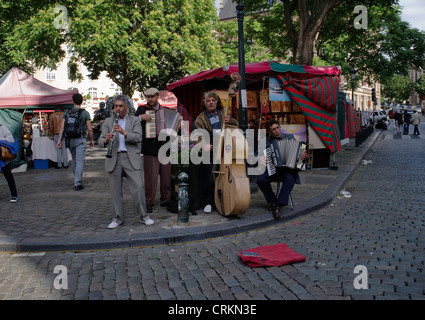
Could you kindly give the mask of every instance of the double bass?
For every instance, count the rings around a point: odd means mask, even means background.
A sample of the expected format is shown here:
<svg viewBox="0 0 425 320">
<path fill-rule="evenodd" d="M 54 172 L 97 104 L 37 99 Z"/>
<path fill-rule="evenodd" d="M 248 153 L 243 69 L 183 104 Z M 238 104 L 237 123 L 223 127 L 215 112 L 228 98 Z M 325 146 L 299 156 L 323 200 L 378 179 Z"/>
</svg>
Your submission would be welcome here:
<svg viewBox="0 0 425 320">
<path fill-rule="evenodd" d="M 226 124 L 223 120 L 217 152 L 215 156 L 218 169 L 213 171 L 215 175 L 215 192 L 214 197 L 216 207 L 220 214 L 225 216 L 240 215 L 244 214 L 250 205 L 250 184 L 249 179 L 246 174 L 246 168 L 245 161 L 247 158 L 247 152 L 248 148 L 246 140 L 241 130 L 236 126 Z M 233 81 L 229 88 L 229 92 L 223 113 L 223 117 L 228 116 L 231 109 L 232 98 L 235 94 L 240 78 L 239 74 L 235 73 L 231 75 Z"/>
</svg>

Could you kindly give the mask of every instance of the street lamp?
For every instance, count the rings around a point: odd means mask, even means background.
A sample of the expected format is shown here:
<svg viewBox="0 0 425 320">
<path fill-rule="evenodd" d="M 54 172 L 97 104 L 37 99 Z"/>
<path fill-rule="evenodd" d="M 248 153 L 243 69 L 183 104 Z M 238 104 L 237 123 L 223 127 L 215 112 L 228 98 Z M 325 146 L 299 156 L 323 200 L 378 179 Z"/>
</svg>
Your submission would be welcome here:
<svg viewBox="0 0 425 320">
<path fill-rule="evenodd" d="M 239 121 L 240 127 L 244 132 L 248 128 L 247 111 L 247 101 L 246 86 L 245 63 L 244 36 L 243 26 L 244 14 L 244 9 L 243 0 L 238 0 L 238 3 L 236 7 L 237 11 L 238 29 L 238 60 L 239 72 L 241 79 L 239 93 Z"/>
</svg>

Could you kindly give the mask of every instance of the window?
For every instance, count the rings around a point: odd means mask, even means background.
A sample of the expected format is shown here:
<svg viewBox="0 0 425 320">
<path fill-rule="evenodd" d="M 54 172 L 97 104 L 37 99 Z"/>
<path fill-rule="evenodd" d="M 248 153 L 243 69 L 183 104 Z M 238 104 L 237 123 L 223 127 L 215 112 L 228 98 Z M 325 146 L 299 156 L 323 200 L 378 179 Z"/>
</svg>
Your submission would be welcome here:
<svg viewBox="0 0 425 320">
<path fill-rule="evenodd" d="M 54 80 L 56 79 L 55 74 L 56 70 L 48 68 L 47 67 L 45 71 L 46 79 L 47 80 Z"/>
<path fill-rule="evenodd" d="M 90 91 L 88 92 L 91 98 L 94 99 L 92 98 L 97 98 L 97 88 L 92 88 L 94 87 L 87 89 Z"/>
</svg>

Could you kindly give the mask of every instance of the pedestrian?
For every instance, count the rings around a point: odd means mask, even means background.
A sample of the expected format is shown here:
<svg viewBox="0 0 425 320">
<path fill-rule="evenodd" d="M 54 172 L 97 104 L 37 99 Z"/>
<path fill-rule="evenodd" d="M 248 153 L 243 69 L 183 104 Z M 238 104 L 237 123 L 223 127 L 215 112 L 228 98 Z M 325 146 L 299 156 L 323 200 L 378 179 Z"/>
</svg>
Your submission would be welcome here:
<svg viewBox="0 0 425 320">
<path fill-rule="evenodd" d="M 54 140 L 56 145 L 57 145 L 63 117 L 64 112 L 62 107 L 56 107 L 55 112 L 51 114 L 49 118 L 51 127 L 54 135 Z M 57 163 L 55 167 L 56 169 L 64 168 L 68 168 L 68 154 L 65 141 L 65 137 L 62 136 L 61 144 L 61 148 L 57 148 Z"/>
<path fill-rule="evenodd" d="M 210 213 L 214 206 L 214 202 L 215 182 L 213 174 L 214 161 L 213 156 L 213 138 L 214 134 L 220 135 L 223 122 L 231 125 L 238 126 L 238 122 L 229 115 L 223 117 L 223 108 L 219 97 L 216 92 L 212 91 L 205 93 L 203 103 L 203 112 L 200 113 L 196 119 L 194 125 L 196 129 L 204 129 L 209 133 L 210 143 L 205 143 L 202 150 L 209 153 L 209 163 L 202 163 L 202 170 L 204 185 L 204 192 L 203 196 L 204 208 L 204 213 Z"/>
<path fill-rule="evenodd" d="M 298 169 L 291 169 L 284 167 L 276 167 L 277 173 L 270 177 L 267 168 L 263 174 L 259 175 L 257 179 L 257 183 L 273 213 L 274 219 L 279 219 L 281 215 L 281 208 L 288 205 L 289 196 L 295 184 L 295 183 L 300 184 L 300 179 L 298 173 Z M 266 123 L 266 130 L 268 134 L 266 141 L 266 148 L 269 147 L 273 140 L 291 140 L 296 138 L 291 134 L 282 133 L 278 121 L 274 120 L 271 120 Z M 278 196 L 272 191 L 271 182 L 281 182 L 282 186 Z M 268 163 L 266 159 L 263 155 L 260 159 L 261 163 L 265 165 Z M 306 152 L 301 155 L 301 160 L 306 160 L 308 156 Z"/>
<path fill-rule="evenodd" d="M 85 153 L 87 146 L 87 135 L 89 139 L 89 148 L 94 148 L 93 133 L 91 125 L 89 113 L 81 108 L 83 98 L 81 94 L 77 93 L 72 96 L 74 104 L 73 109 L 68 110 L 64 113 L 58 139 L 57 146 L 60 150 L 62 146 L 62 138 L 65 133 L 65 138 L 67 146 L 70 149 L 72 157 L 72 168 L 74 179 L 74 190 L 78 191 L 83 189 L 82 180 L 85 162 Z M 72 137 L 66 133 L 65 121 L 68 114 L 74 114 L 79 113 L 77 126 L 79 129 L 79 133 Z"/>
<path fill-rule="evenodd" d="M 152 214 L 157 191 L 158 175 L 160 178 L 160 206 L 166 206 L 171 199 L 172 194 L 171 187 L 171 162 L 162 164 L 158 157 L 159 149 L 168 141 L 159 141 L 157 133 L 153 138 L 146 138 L 146 122 L 152 120 L 152 118 L 149 114 L 145 113 L 150 110 L 155 112 L 155 117 L 159 117 L 159 112 L 166 107 L 159 105 L 159 91 L 155 88 L 149 88 L 144 93 L 147 100 L 147 104 L 139 106 L 134 115 L 140 118 L 143 133 L 143 137 L 141 151 L 143 155 L 145 191 L 146 197 L 147 212 Z"/>
<path fill-rule="evenodd" d="M 11 193 L 11 197 L 10 202 L 15 204 L 18 200 L 18 196 L 15 181 L 12 173 L 11 168 L 12 159 L 0 159 L 0 170 L 4 175 L 9 187 Z M 15 140 L 9 129 L 4 125 L 0 123 L 0 145 L 8 149 L 13 155 L 17 154 L 19 146 L 18 140 Z"/>
<path fill-rule="evenodd" d="M 414 130 L 413 134 L 416 135 L 420 135 L 418 128 L 418 127 L 420 123 L 420 117 L 419 113 L 416 112 L 416 110 L 413 110 L 412 123 L 414 126 Z"/>
<path fill-rule="evenodd" d="M 404 128 L 403 133 L 404 135 L 408 135 L 409 133 L 409 125 L 411 121 L 411 115 L 409 114 L 407 109 L 404 110 L 403 118 Z"/>
<path fill-rule="evenodd" d="M 397 130 L 397 134 L 401 134 L 401 127 L 403 123 L 402 115 L 401 114 L 397 108 L 395 111 L 394 118 Z"/>
<path fill-rule="evenodd" d="M 125 96 L 119 95 L 114 98 L 114 111 L 118 116 L 107 118 L 103 124 L 98 142 L 100 146 L 111 148 L 111 152 L 110 157 L 106 157 L 105 168 L 109 175 L 109 182 L 114 215 L 112 222 L 107 226 L 110 230 L 124 223 L 124 209 L 122 189 L 122 172 L 124 171 L 126 175 L 126 180 L 129 184 L 129 189 L 135 204 L 136 210 L 141 222 L 147 225 L 151 225 L 155 222 L 148 216 L 146 205 L 144 185 L 142 179 L 142 174 L 143 162 L 140 154 L 142 138 L 142 128 L 138 117 L 128 114 L 129 103 Z"/>
<path fill-rule="evenodd" d="M 388 116 L 389 116 L 390 125 L 389 124 L 388 130 L 390 126 L 391 127 L 391 125 L 393 126 L 393 130 L 396 130 L 396 126 L 395 122 L 394 115 L 395 114 L 393 109 L 392 108 L 389 112 Z"/>
</svg>

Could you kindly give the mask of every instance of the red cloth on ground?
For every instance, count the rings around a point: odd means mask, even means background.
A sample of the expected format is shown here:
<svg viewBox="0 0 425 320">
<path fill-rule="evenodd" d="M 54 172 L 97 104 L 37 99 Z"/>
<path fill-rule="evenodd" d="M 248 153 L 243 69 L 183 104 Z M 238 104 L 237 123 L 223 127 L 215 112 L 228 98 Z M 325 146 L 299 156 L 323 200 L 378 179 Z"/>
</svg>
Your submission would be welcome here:
<svg viewBox="0 0 425 320">
<path fill-rule="evenodd" d="M 281 243 L 281 244 L 262 246 L 246 250 L 242 250 L 238 253 L 243 262 L 252 268 L 256 267 L 279 266 L 292 263 L 303 262 L 306 260 L 306 257 L 294 251 L 287 246 L 286 243 Z"/>
</svg>

